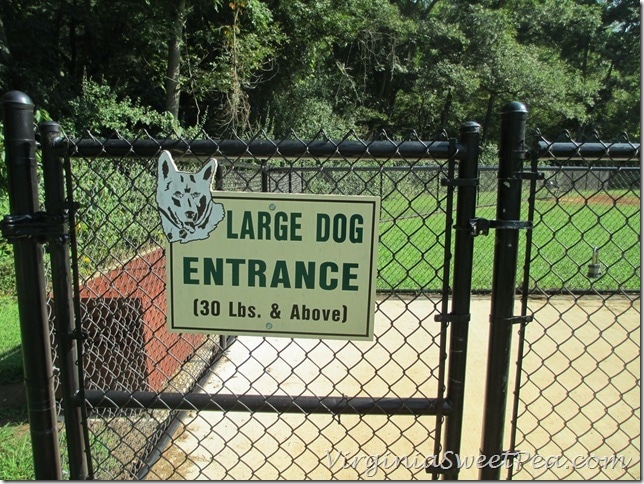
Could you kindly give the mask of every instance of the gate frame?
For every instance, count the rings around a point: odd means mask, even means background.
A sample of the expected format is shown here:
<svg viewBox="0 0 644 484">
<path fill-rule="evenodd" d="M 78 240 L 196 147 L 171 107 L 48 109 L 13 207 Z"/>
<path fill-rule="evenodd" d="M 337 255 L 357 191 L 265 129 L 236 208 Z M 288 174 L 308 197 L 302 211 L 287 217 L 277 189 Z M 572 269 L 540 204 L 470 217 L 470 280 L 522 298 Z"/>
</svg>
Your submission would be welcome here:
<svg viewBox="0 0 644 484">
<path fill-rule="evenodd" d="M 514 316 L 519 230 L 532 228 L 537 159 L 547 151 L 563 156 L 596 156 L 611 153 L 630 157 L 635 145 L 591 143 L 580 146 L 572 142 L 546 144 L 538 141 L 530 154 L 525 145 L 527 110 L 522 103 L 510 103 L 502 109 L 496 221 L 475 218 L 477 188 L 480 126 L 472 121 L 461 126 L 459 142 L 383 142 L 319 141 L 306 145 L 299 141 L 275 143 L 267 140 L 207 140 L 191 142 L 190 151 L 197 156 L 217 151 L 228 156 L 252 155 L 269 158 L 278 151 L 282 157 L 295 158 L 303 155 L 352 158 L 368 150 L 376 158 L 432 156 L 449 160 L 449 176 L 442 183 L 448 187 L 444 280 L 441 313 L 435 318 L 441 325 L 438 398 L 306 397 L 249 395 L 224 395 L 84 390 L 82 366 L 82 334 L 78 319 L 79 309 L 77 273 L 73 272 L 70 257 L 75 257 L 74 209 L 71 203 L 70 147 L 57 122 L 40 123 L 45 211 L 41 211 L 39 198 L 33 101 L 23 92 L 9 91 L 0 100 L 4 124 L 5 159 L 11 215 L 6 215 L 0 224 L 3 237 L 13 244 L 26 396 L 36 479 L 53 480 L 62 479 L 55 381 L 60 381 L 70 477 L 74 480 L 93 478 L 87 411 L 88 404 L 94 408 L 243 411 L 341 414 L 436 415 L 435 460 L 443 450 L 444 460 L 425 469 L 436 478 L 457 479 L 461 440 L 474 237 L 496 228 L 486 387 L 481 452 L 485 459 L 479 472 L 482 479 L 500 479 L 500 464 L 513 457 L 525 325 L 533 318 L 526 314 L 527 308 L 531 232 L 527 234 L 520 316 Z M 502 451 L 505 424 L 512 327 L 517 322 L 521 327 L 510 435 L 510 451 Z M 74 156 L 127 156 L 133 153 L 133 143 L 122 140 L 82 140 L 74 146 Z M 188 148 L 184 140 L 138 140 L 134 142 L 139 155 L 153 156 L 165 148 L 180 154 Z M 43 252 L 46 244 L 50 255 L 54 319 L 58 369 L 53 362 Z M 530 180 L 529 221 L 520 221 L 521 181 Z M 455 231 L 451 311 L 447 313 L 451 259 L 451 229 Z M 458 189 L 456 224 L 451 228 L 453 190 Z M 523 163 L 531 158 L 531 171 L 523 173 Z M 453 175 L 455 159 L 460 161 L 457 179 Z M 221 337 L 222 349 L 235 337 Z M 449 323 L 449 356 L 445 350 Z M 444 440 L 440 439 L 444 418 L 446 423 Z M 449 365 L 445 387 L 445 360 Z M 216 180 L 220 189 L 221 171 Z"/>
<path fill-rule="evenodd" d="M 511 452 L 503 451 L 504 427 L 507 401 L 512 332 L 514 323 L 527 323 L 531 318 L 526 316 L 524 304 L 521 315 L 514 315 L 519 244 L 519 231 L 523 229 L 529 230 L 533 227 L 531 221 L 521 221 L 521 192 L 523 180 L 538 177 L 536 173 L 523 173 L 523 167 L 527 151 L 525 135 L 528 110 L 522 103 L 514 102 L 504 106 L 501 115 L 501 141 L 499 149 L 499 164 L 496 221 L 491 225 L 496 229 L 495 241 L 487 367 L 481 449 L 481 466 L 479 475 L 481 480 L 499 480 L 501 467 L 511 456 Z M 527 265 L 524 274 L 526 281 L 529 275 Z"/>
<path fill-rule="evenodd" d="M 5 144 L 5 157 L 11 215 L 5 216 L 2 222 L 2 234 L 13 245 L 22 347 L 24 378 L 35 475 L 36 480 L 62 480 L 62 470 L 58 438 L 53 368 L 46 298 L 45 274 L 43 260 L 43 244 L 48 241 L 48 234 L 53 231 L 58 232 L 60 227 L 49 215 L 41 211 L 39 203 L 35 152 L 36 144 L 34 128 L 34 104 L 27 95 L 18 91 L 9 91 L 2 98 Z"/>
<path fill-rule="evenodd" d="M 458 188 L 456 226 L 446 227 L 447 235 L 456 230 L 454 249 L 455 265 L 451 312 L 446 313 L 447 299 L 444 291 L 442 313 L 435 318 L 441 325 L 443 336 L 450 323 L 449 358 L 441 344 L 441 368 L 446 358 L 449 363 L 447 388 L 441 375 L 437 398 L 312 397 L 304 396 L 222 395 L 84 390 L 82 369 L 82 333 L 74 310 L 77 305 L 73 291 L 69 241 L 74 239 L 73 208 L 66 197 L 65 156 L 69 156 L 69 145 L 56 122 L 40 124 L 46 212 L 40 212 L 35 156 L 34 105 L 27 95 L 13 90 L 2 98 L 11 215 L 6 216 L 2 224 L 2 235 L 13 243 L 27 395 L 36 479 L 61 479 L 62 471 L 56 417 L 55 378 L 50 340 L 42 245 L 48 244 L 52 268 L 52 287 L 55 315 L 55 334 L 59 351 L 60 377 L 71 479 L 93 478 L 88 431 L 87 408 L 143 408 L 315 413 L 435 415 L 437 419 L 435 448 L 449 454 L 442 465 L 426 467 L 426 472 L 456 480 L 461 440 L 474 237 L 480 233 L 475 216 L 480 135 L 480 126 L 474 121 L 461 126 L 460 141 L 438 142 L 373 142 L 368 145 L 344 140 L 338 144 L 326 140 L 305 146 L 300 142 L 280 142 L 279 151 L 282 156 L 297 157 L 304 155 L 351 156 L 366 149 L 375 157 L 396 157 L 431 156 L 450 160 L 450 177 L 443 181 L 449 193 Z M 260 156 L 272 156 L 279 148 L 274 142 L 226 140 L 220 143 L 210 139 L 191 143 L 192 155 L 208 154 L 216 150 L 227 155 L 250 153 Z M 74 146 L 74 156 L 127 156 L 133 152 L 133 144 L 118 139 L 101 143 L 96 140 L 83 140 Z M 136 140 L 135 144 L 139 155 L 153 156 L 164 148 L 178 153 L 186 150 L 185 141 Z M 445 289 L 449 289 L 449 272 L 452 257 L 450 243 L 446 243 Z M 447 418 L 444 447 L 440 435 L 443 417 Z M 459 159 L 458 177 L 453 179 L 453 162 Z M 451 202 L 447 221 L 451 224 Z"/>
</svg>

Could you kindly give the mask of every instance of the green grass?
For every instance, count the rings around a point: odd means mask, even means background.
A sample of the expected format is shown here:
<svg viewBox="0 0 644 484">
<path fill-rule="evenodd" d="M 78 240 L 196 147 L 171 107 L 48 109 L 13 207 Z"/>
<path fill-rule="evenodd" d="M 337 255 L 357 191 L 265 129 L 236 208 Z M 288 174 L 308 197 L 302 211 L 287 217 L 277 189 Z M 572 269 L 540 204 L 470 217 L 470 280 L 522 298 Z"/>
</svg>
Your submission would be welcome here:
<svg viewBox="0 0 644 484">
<path fill-rule="evenodd" d="M 640 262 L 640 208 L 633 205 L 615 206 L 562 202 L 556 204 L 541 201 L 537 206 L 537 215 L 533 232 L 534 246 L 532 255 L 531 274 L 533 285 L 545 290 L 556 289 L 639 290 L 641 286 Z M 602 266 L 602 277 L 595 279 L 587 278 L 588 266 L 592 261 L 593 249 L 598 248 L 599 262 Z"/>
<path fill-rule="evenodd" d="M 0 427 L 0 478 L 4 480 L 32 480 L 35 478 L 33 461 L 31 447 L 31 439 L 26 421 L 26 414 L 19 418 L 12 417 L 12 422 L 4 424 Z M 6 413 L 5 409 L 0 409 L 0 420 L 6 419 Z"/>
<path fill-rule="evenodd" d="M 639 291 L 641 282 L 640 273 L 640 209 L 638 204 L 618 203 L 614 205 L 558 201 L 553 197 L 536 201 L 530 271 L 530 288 L 548 291 L 622 290 Z M 378 263 L 379 271 L 378 288 L 437 291 L 441 289 L 442 269 L 445 240 L 445 215 L 432 195 L 420 195 L 410 202 L 400 195 L 383 200 L 383 206 Z M 495 232 L 491 230 L 488 236 L 478 236 L 475 240 L 472 288 L 476 290 L 491 290 Z M 598 279 L 588 279 L 587 274 L 594 247 L 599 247 L 599 257 L 603 274 Z M 525 251 L 526 231 L 521 231 L 517 283 L 520 283 Z M 496 207 L 484 207 L 477 210 L 476 216 L 488 219 L 496 219 Z M 522 219 L 527 220 L 527 204 L 523 205 Z M 614 198 L 620 197 L 620 193 L 612 193 Z M 632 201 L 637 198 L 629 191 Z M 394 223 L 392 215 L 399 217 Z"/>
<path fill-rule="evenodd" d="M 0 478 L 4 480 L 34 480 L 34 470 L 26 408 L 8 408 L 0 407 Z M 17 303 L 14 297 L 0 297 L 0 384 L 13 383 L 22 381 L 22 365 L 21 342 Z"/>
<path fill-rule="evenodd" d="M 17 303 L 15 297 L 11 296 L 15 291 L 13 256 L 12 246 L 4 239 L 0 237 L 0 384 L 20 382 L 23 378 L 20 328 L 19 324 Z M 35 478 L 30 436 L 26 408 L 8 408 L 0 407 L 0 480 L 31 480 Z M 0 203 L 0 216 L 9 213 L 7 198 L 1 198 Z"/>
<path fill-rule="evenodd" d="M 5 383 L 19 382 L 22 378 L 22 362 L 20 329 L 18 317 L 18 309 L 16 300 L 12 297 L 0 297 L 0 384 Z"/>
</svg>

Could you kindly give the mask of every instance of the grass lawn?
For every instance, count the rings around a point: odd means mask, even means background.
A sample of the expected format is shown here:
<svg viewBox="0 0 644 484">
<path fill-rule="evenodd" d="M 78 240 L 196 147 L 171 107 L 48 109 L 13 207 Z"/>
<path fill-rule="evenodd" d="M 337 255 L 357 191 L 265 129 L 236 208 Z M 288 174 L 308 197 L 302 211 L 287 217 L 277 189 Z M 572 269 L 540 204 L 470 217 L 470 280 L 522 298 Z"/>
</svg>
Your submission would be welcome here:
<svg viewBox="0 0 644 484">
<path fill-rule="evenodd" d="M 34 478 L 33 460 L 31 450 L 31 441 L 27 419 L 27 408 L 6 408 L 0 406 L 0 478 L 4 480 L 30 480 Z M 18 310 L 15 298 L 11 297 L 0 297 L 0 384 L 15 383 L 22 381 L 22 361 L 20 331 L 18 317 Z"/>
<path fill-rule="evenodd" d="M 640 216 L 639 197 L 629 191 L 627 201 L 623 192 L 611 194 L 616 203 L 586 201 L 582 194 L 575 199 L 544 199 L 536 201 L 530 271 L 530 289 L 548 290 L 612 290 L 639 291 L 641 282 L 640 273 Z M 441 288 L 442 268 L 445 240 L 445 214 L 431 195 L 419 195 L 410 202 L 401 196 L 391 197 L 383 201 L 383 211 L 380 232 L 378 288 L 437 291 Z M 477 236 L 474 245 L 473 290 L 487 290 L 491 288 L 495 236 L 492 229 L 488 236 Z M 587 271 L 595 247 L 599 247 L 599 261 L 602 265 L 602 276 L 596 279 L 587 278 Z M 525 231 L 521 231 L 517 281 L 519 285 L 525 252 Z M 496 218 L 496 207 L 478 208 L 475 216 L 492 220 Z M 527 202 L 523 208 L 522 220 L 527 220 Z"/>
<path fill-rule="evenodd" d="M 22 365 L 21 342 L 20 330 L 18 318 L 18 308 L 15 298 L 11 297 L 0 297 L 0 384 L 17 382 L 22 379 Z"/>
<path fill-rule="evenodd" d="M 0 408 L 0 429 L 0 478 L 3 480 L 31 480 L 35 479 L 31 446 L 31 441 L 27 419 L 26 409 L 10 409 Z"/>
</svg>

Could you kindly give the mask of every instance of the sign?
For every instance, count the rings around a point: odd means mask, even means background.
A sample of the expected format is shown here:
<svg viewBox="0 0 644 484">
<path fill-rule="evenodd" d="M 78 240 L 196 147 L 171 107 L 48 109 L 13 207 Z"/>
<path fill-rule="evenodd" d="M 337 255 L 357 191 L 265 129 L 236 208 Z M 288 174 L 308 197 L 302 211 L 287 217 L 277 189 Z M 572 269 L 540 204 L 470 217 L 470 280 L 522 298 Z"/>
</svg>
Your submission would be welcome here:
<svg viewBox="0 0 644 484">
<path fill-rule="evenodd" d="M 379 206 L 379 197 L 233 192 L 215 192 L 211 195 L 206 180 L 217 168 L 211 159 L 197 175 L 179 172 L 172 162 L 165 169 L 160 158 L 157 200 L 168 243 L 166 253 L 168 310 L 167 317 L 170 331 L 221 334 L 368 340 L 373 338 Z M 184 178 L 176 184 L 168 181 L 167 177 Z M 207 191 L 196 186 L 200 181 L 207 184 Z"/>
</svg>

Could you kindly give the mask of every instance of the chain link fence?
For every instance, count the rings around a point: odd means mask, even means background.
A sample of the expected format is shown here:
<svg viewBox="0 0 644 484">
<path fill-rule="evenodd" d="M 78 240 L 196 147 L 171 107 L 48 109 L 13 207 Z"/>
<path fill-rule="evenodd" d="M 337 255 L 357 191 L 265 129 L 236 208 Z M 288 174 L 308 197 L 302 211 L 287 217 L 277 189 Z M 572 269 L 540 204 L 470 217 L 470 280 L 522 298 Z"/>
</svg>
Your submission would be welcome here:
<svg viewBox="0 0 644 484">
<path fill-rule="evenodd" d="M 305 142 L 306 156 L 250 154 L 249 144 L 259 142 L 279 147 L 280 143 L 263 136 L 241 143 L 238 155 L 224 155 L 215 147 L 211 153 L 220 163 L 216 189 L 292 193 L 365 194 L 382 196 L 378 267 L 375 341 L 367 342 L 178 335 L 165 331 L 165 246 L 155 201 L 157 157 L 130 151 L 115 155 L 108 142 L 72 139 L 66 163 L 70 193 L 78 207 L 74 215 L 74 257 L 79 283 L 78 317 L 84 332 L 82 366 L 86 391 L 102 394 L 99 406 L 89 408 L 87 419 L 94 477 L 102 479 L 282 479 L 425 478 L 426 458 L 438 451 L 437 418 L 424 415 L 351 414 L 266 412 L 240 407 L 241 412 L 211 404 L 215 411 L 201 411 L 193 400 L 149 409 L 132 392 L 247 395 L 345 397 L 435 397 L 443 391 L 441 377 L 445 363 L 443 333 L 433 317 L 442 312 L 440 294 L 443 290 L 447 189 L 441 182 L 448 169 L 444 157 L 401 154 L 392 140 L 393 155 L 373 154 L 368 143 L 350 136 L 344 139 L 362 146 L 362 154 L 354 157 L 337 150 L 331 155 L 318 155 L 315 148 L 327 138 Z M 640 459 L 639 307 L 640 273 L 640 159 L 581 155 L 584 147 L 565 155 L 541 138 L 534 162 L 544 177 L 536 186 L 528 301 L 533 320 L 519 330 L 515 404 L 508 448 L 518 452 L 508 477 L 527 479 L 638 479 Z M 491 289 L 493 237 L 479 237 L 476 242 L 473 290 L 485 294 Z M 480 168 L 477 216 L 495 219 L 496 167 Z M 182 170 L 196 172 L 210 155 L 194 155 L 189 150 L 176 158 Z M 74 145 L 96 144 L 95 155 L 75 156 Z M 130 393 L 128 402 L 111 400 L 110 390 Z M 66 439 L 61 427 L 61 448 Z"/>
<path fill-rule="evenodd" d="M 537 137 L 533 161 L 544 176 L 536 191 L 528 303 L 534 319 L 519 330 L 519 354 L 513 434 L 508 448 L 518 451 L 510 476 L 519 479 L 640 479 L 640 410 L 641 406 L 640 363 L 641 215 L 639 146 L 620 139 L 621 145 L 600 142 L 574 143 L 568 137 L 555 143 Z M 632 147 L 631 155 L 624 155 L 618 147 Z"/>
<path fill-rule="evenodd" d="M 170 333 L 165 330 L 165 264 L 163 235 L 155 202 L 158 156 L 136 154 L 132 145 L 124 156 L 110 155 L 110 146 L 97 144 L 95 157 L 75 157 L 74 146 L 86 141 L 71 141 L 68 162 L 69 183 L 75 204 L 76 254 L 80 287 L 80 320 L 86 334 L 83 344 L 83 365 L 86 393 L 99 395 L 97 407 L 90 404 L 88 423 L 94 477 L 104 479 L 199 479 L 356 478 L 371 474 L 375 477 L 412 478 L 425 475 L 423 456 L 434 453 L 436 417 L 405 411 L 399 416 L 384 413 L 335 415 L 323 409 L 312 414 L 256 411 L 241 404 L 237 410 L 197 411 L 202 407 L 183 398 L 179 406 L 151 410 L 142 402 L 132 401 L 137 390 L 161 394 L 250 395 L 334 398 L 368 397 L 377 401 L 388 398 L 434 398 L 442 392 L 439 377 L 444 360 L 441 350 L 441 326 L 433 317 L 441 311 L 439 294 L 443 288 L 447 189 L 441 183 L 448 161 L 428 155 L 431 149 L 418 140 L 420 156 L 410 158 L 398 152 L 394 141 L 383 140 L 391 154 L 384 158 L 363 141 L 349 137 L 342 141 L 357 146 L 361 156 L 344 155 L 339 148 L 317 156 L 316 146 L 333 142 L 322 138 L 306 143 L 305 155 L 294 159 L 280 153 L 265 157 L 253 154 L 249 144 L 240 146 L 239 155 L 224 155 L 215 145 L 209 155 L 194 156 L 189 148 L 175 158 L 181 171 L 196 172 L 211 155 L 220 161 L 215 188 L 224 190 L 330 194 L 375 195 L 382 196 L 375 335 L 373 342 L 244 337 L 229 338 Z M 366 455 L 409 455 L 407 464 L 384 469 L 366 461 Z M 122 390 L 132 396 L 127 403 L 114 401 L 110 392 Z M 252 143 L 276 143 L 258 137 Z M 217 399 L 207 403 L 217 410 Z"/>
</svg>

